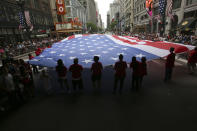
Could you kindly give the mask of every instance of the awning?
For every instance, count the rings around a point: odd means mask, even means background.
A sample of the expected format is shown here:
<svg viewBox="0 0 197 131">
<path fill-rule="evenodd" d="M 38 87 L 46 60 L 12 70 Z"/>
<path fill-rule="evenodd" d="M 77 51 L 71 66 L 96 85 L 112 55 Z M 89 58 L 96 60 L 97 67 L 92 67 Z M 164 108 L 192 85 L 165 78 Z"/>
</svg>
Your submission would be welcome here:
<svg viewBox="0 0 197 131">
<path fill-rule="evenodd" d="M 65 33 L 74 32 L 78 32 L 83 31 L 78 29 L 74 29 L 72 30 L 59 30 L 56 32 L 61 33 Z"/>
<path fill-rule="evenodd" d="M 178 26 L 177 29 L 180 30 L 188 31 L 194 29 L 195 29 L 195 27 L 197 20 L 196 18 L 190 17 L 192 18 L 187 18 L 182 21 Z"/>
</svg>

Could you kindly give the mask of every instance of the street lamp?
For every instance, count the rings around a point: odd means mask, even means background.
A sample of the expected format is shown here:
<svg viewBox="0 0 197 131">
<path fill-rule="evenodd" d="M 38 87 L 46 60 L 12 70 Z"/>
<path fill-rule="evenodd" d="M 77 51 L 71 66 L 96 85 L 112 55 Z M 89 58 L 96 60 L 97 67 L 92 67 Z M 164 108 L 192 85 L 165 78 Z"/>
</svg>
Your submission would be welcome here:
<svg viewBox="0 0 197 131">
<path fill-rule="evenodd" d="M 25 4 L 25 0 L 15 0 L 17 4 L 20 8 L 20 10 L 24 19 L 24 24 L 25 28 L 23 29 L 26 29 L 27 33 L 27 38 L 28 36 L 29 40 L 31 40 L 30 35 L 30 29 L 27 25 L 27 24 L 24 12 L 25 10 L 25 6 L 24 8 Z"/>
</svg>

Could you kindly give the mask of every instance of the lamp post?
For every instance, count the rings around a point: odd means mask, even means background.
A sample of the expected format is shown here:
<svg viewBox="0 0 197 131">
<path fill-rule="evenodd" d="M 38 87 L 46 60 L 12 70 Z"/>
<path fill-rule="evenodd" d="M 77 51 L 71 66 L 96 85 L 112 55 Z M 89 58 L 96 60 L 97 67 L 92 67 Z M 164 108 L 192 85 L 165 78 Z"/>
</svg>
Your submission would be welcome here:
<svg viewBox="0 0 197 131">
<path fill-rule="evenodd" d="M 30 32 L 30 29 L 27 25 L 27 24 L 24 11 L 25 11 L 25 6 L 24 8 L 25 4 L 25 0 L 16 0 L 16 2 L 19 7 L 21 12 L 24 19 L 24 29 L 26 30 L 27 34 L 27 36 L 31 42 Z"/>
</svg>

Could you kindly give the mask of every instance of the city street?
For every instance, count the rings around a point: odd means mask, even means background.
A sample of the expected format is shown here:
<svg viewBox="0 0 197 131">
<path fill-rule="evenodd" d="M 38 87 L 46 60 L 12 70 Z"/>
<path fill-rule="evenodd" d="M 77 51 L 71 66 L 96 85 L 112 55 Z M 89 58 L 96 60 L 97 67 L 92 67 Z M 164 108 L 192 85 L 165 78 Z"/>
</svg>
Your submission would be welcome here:
<svg viewBox="0 0 197 131">
<path fill-rule="evenodd" d="M 77 131 L 81 130 L 94 131 L 124 131 L 128 130 L 141 131 L 147 130 L 168 131 L 197 131 L 196 121 L 197 123 L 197 85 L 196 81 L 197 77 L 196 75 L 189 75 L 187 72 L 186 64 L 176 62 L 172 82 L 166 83 L 163 82 L 164 72 L 164 60 L 160 59 L 158 60 L 154 60 L 148 63 L 148 76 L 144 78 L 143 88 L 138 92 L 134 91 L 130 92 L 129 89 L 131 85 L 131 73 L 128 68 L 123 95 L 112 95 L 113 81 L 113 70 L 109 67 L 104 69 L 103 73 L 101 93 L 94 93 L 90 81 L 90 71 L 86 69 L 83 74 L 85 91 L 84 89 L 84 94 L 76 96 L 61 94 L 50 96 L 39 95 L 30 102 L 11 113 L 0 121 L 0 131 L 56 131 Z"/>
</svg>

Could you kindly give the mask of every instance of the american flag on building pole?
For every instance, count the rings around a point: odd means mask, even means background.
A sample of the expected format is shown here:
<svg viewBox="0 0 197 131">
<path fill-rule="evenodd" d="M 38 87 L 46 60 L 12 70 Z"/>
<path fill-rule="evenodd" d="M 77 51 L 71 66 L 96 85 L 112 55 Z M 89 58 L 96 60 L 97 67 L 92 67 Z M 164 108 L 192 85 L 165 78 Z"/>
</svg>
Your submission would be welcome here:
<svg viewBox="0 0 197 131">
<path fill-rule="evenodd" d="M 22 12 L 19 12 L 19 30 L 23 28 L 24 26 L 24 18 Z"/>
<path fill-rule="evenodd" d="M 168 16 L 173 20 L 172 10 L 172 6 L 173 2 L 172 0 L 168 0 L 167 3 L 168 3 L 167 8 L 167 13 L 166 11 L 167 15 Z"/>
<path fill-rule="evenodd" d="M 165 16 L 166 2 L 166 0 L 159 0 L 159 11 L 161 15 L 161 16 Z"/>
<path fill-rule="evenodd" d="M 25 11 L 25 17 L 27 25 L 27 26 L 31 27 L 30 30 L 33 30 L 33 25 L 31 23 L 29 12 L 30 11 Z"/>
</svg>

